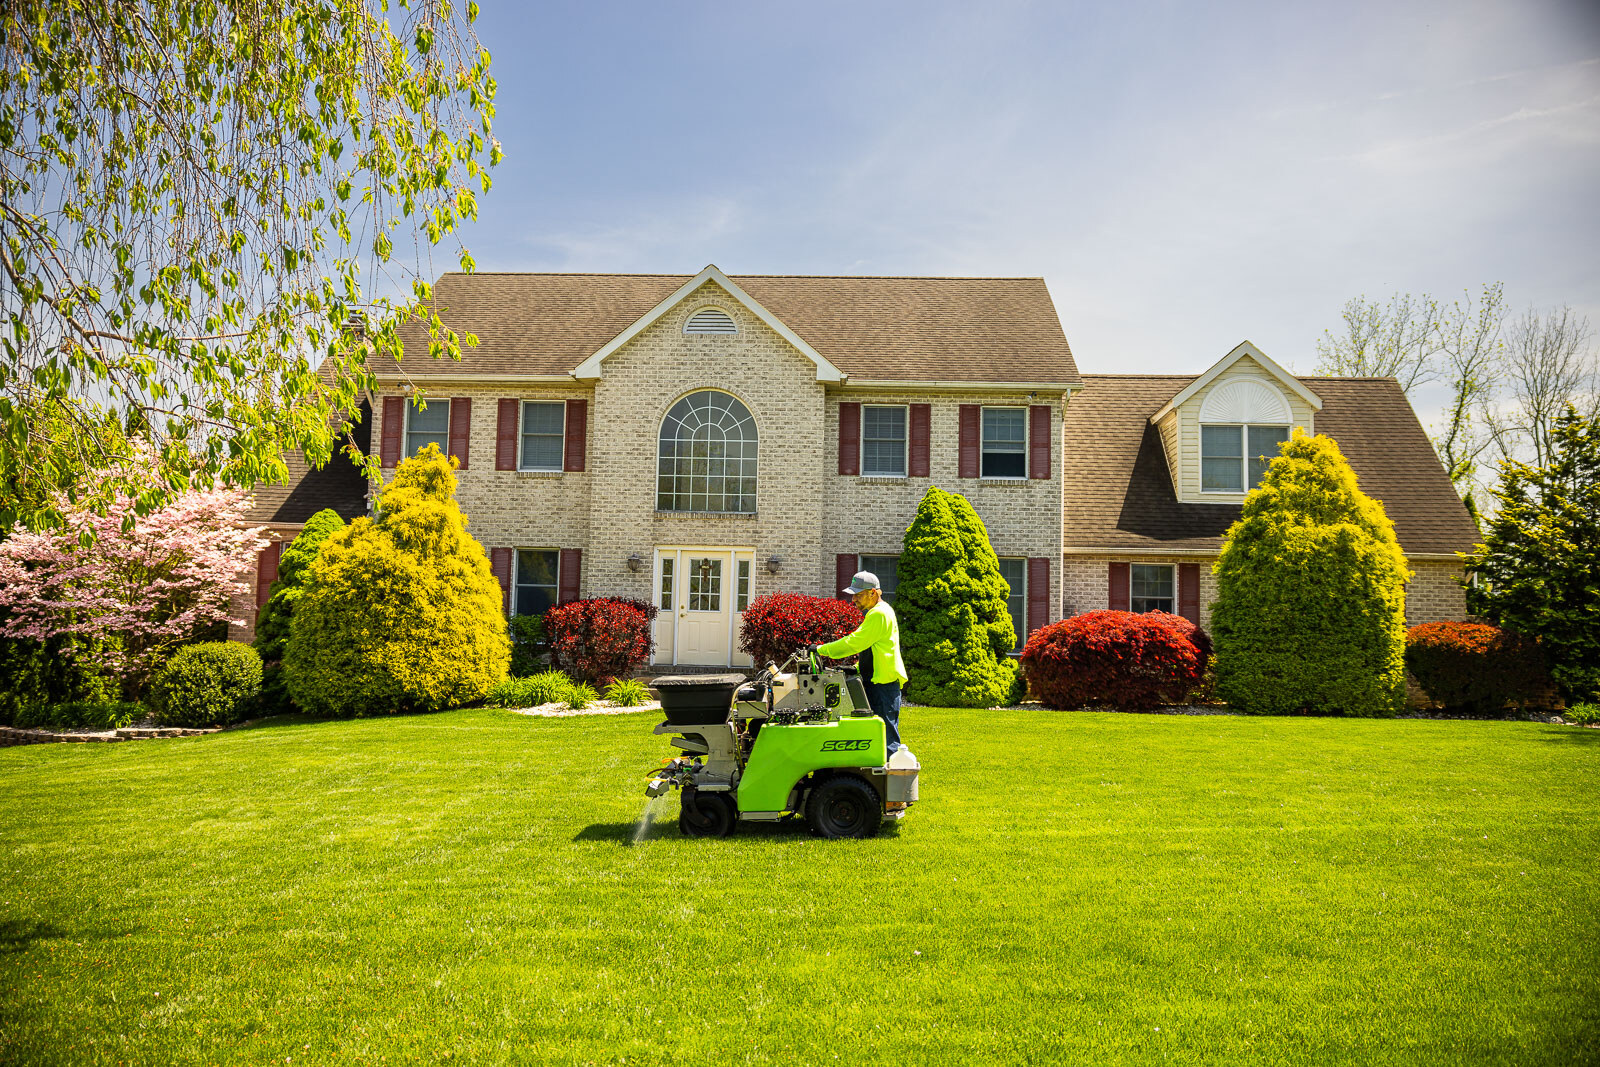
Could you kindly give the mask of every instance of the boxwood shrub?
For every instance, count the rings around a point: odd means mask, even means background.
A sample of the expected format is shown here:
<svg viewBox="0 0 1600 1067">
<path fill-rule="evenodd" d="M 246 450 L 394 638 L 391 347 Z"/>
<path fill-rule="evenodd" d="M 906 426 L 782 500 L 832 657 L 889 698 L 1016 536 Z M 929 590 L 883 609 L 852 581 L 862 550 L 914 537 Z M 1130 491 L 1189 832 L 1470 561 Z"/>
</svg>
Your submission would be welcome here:
<svg viewBox="0 0 1600 1067">
<path fill-rule="evenodd" d="M 1130 710 L 1184 702 L 1202 685 L 1211 651 L 1210 640 L 1204 631 L 1185 618 L 1160 612 L 1142 613 L 1105 610 L 1077 615 L 1034 631 L 1019 657 L 1031 692 L 1048 708 L 1104 706 Z"/>
<path fill-rule="evenodd" d="M 198 727 L 225 725 L 243 719 L 255 708 L 262 684 L 262 666 L 259 654 L 250 646 L 235 642 L 209 642 L 181 647 L 154 676 L 148 698 L 152 714 L 160 725 Z"/>
<path fill-rule="evenodd" d="M 1412 627 L 1406 633 L 1405 663 L 1418 684 L 1430 698 L 1448 707 L 1463 707 L 1481 715 L 1497 715 L 1509 704 L 1519 707 L 1551 701 L 1552 683 L 1536 641 L 1489 624 L 1462 622 L 1431 622 Z"/>
</svg>

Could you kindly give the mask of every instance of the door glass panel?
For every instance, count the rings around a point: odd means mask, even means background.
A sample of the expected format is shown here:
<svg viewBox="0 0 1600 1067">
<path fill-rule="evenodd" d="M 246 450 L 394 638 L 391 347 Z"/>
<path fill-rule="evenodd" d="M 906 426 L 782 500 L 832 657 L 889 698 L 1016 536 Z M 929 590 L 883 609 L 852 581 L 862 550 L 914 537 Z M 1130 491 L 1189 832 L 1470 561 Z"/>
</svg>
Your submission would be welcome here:
<svg viewBox="0 0 1600 1067">
<path fill-rule="evenodd" d="M 692 611 L 716 612 L 721 610 L 722 560 L 717 558 L 698 558 L 689 560 L 689 585 L 688 608 Z"/>
<path fill-rule="evenodd" d="M 736 604 L 736 611 L 743 612 L 748 608 L 751 588 L 751 561 L 746 559 L 738 561 L 738 584 Z"/>
<path fill-rule="evenodd" d="M 675 559 L 671 557 L 666 557 L 661 560 L 661 583 L 659 593 L 659 609 L 669 612 L 673 606 L 673 580 Z"/>
</svg>

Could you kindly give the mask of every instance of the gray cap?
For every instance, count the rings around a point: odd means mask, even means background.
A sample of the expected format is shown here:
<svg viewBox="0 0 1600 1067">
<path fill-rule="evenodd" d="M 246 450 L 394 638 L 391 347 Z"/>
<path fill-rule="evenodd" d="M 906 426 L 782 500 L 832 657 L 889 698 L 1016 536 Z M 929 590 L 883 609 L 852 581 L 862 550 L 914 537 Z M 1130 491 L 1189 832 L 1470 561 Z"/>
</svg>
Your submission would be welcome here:
<svg viewBox="0 0 1600 1067">
<path fill-rule="evenodd" d="M 841 591 L 847 594 L 854 595 L 869 589 L 882 589 L 879 580 L 872 572 L 860 571 L 854 575 L 849 586 Z"/>
</svg>

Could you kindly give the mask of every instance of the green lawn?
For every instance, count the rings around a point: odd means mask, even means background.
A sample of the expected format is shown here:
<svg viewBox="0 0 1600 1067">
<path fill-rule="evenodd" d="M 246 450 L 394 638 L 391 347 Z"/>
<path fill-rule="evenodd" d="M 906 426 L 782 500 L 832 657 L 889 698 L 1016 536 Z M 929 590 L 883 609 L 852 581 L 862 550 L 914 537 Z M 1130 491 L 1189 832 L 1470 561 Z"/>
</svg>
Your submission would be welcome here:
<svg viewBox="0 0 1600 1067">
<path fill-rule="evenodd" d="M 743 828 L 730 840 L 683 840 L 667 818 L 634 843 L 645 772 L 668 750 L 649 714 L 542 721 L 492 709 L 388 720 L 276 724 L 190 740 L 0 749 L 0 1063 L 806 1062 L 1570 1063 L 1600 1060 L 1600 732 L 1523 723 L 1147 716 L 1036 711 L 973 712 L 909 709 L 903 727 L 923 762 L 922 801 L 902 825 L 869 842 L 817 842 L 797 826 Z"/>
</svg>

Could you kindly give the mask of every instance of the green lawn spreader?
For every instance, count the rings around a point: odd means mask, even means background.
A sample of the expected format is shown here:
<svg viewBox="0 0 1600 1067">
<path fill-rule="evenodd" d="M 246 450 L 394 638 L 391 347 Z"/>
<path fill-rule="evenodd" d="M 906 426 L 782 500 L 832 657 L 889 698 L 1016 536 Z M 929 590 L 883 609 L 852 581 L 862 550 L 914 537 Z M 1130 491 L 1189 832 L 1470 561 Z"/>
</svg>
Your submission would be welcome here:
<svg viewBox="0 0 1600 1067">
<path fill-rule="evenodd" d="M 884 722 L 870 711 L 862 683 L 853 669 L 824 669 L 816 656 L 798 652 L 781 666 L 770 665 L 748 681 L 740 674 L 655 678 L 666 719 L 653 732 L 673 736 L 671 744 L 683 752 L 654 773 L 645 792 L 654 798 L 675 787 L 681 791 L 680 828 L 687 837 L 722 837 L 731 834 L 738 822 L 768 822 L 802 816 L 815 834 L 827 838 L 863 838 L 873 836 L 885 820 L 900 820 L 918 797 L 918 762 L 905 746 L 888 758 Z"/>
</svg>

